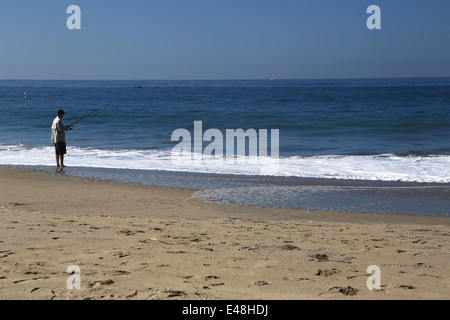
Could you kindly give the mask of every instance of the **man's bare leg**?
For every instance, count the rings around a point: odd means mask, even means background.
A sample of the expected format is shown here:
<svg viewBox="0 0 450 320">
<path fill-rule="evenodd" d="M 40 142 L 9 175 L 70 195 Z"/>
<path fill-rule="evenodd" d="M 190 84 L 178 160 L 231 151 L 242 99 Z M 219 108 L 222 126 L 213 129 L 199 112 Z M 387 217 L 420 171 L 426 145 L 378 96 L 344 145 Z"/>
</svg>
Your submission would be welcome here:
<svg viewBox="0 0 450 320">
<path fill-rule="evenodd" d="M 57 172 L 60 168 L 60 156 L 58 155 L 56 155 L 56 163 L 57 165 L 56 170 Z"/>
</svg>

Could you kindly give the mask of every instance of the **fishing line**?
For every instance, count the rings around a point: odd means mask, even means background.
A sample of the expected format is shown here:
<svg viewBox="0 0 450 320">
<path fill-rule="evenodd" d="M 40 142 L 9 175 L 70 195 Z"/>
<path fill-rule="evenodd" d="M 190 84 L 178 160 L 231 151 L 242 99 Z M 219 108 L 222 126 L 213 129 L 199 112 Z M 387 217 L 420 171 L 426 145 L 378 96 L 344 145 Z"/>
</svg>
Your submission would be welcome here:
<svg viewBox="0 0 450 320">
<path fill-rule="evenodd" d="M 96 109 L 92 111 L 88 114 L 84 116 L 78 120 L 74 122 L 68 126 L 66 127 L 71 128 L 68 130 L 71 130 L 73 125 L 74 125 L 79 122 L 89 117 L 96 112 L 97 112 L 102 109 L 112 104 L 114 101 L 107 103 Z M 69 156 L 69 154 L 66 155 Z"/>
<path fill-rule="evenodd" d="M 113 103 L 115 101 L 111 102 L 110 102 L 94 110 L 88 114 L 76 121 L 69 125 L 68 127 L 71 127 L 77 123 L 89 117 L 96 112 L 97 112 L 102 109 Z"/>
</svg>

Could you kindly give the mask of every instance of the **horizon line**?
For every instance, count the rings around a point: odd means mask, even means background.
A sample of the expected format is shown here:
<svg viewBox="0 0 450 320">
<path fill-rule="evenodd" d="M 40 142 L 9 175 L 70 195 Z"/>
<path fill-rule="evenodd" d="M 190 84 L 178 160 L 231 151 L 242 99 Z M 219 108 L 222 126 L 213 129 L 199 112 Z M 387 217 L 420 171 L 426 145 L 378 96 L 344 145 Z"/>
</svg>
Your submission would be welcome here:
<svg viewBox="0 0 450 320">
<path fill-rule="evenodd" d="M 20 78 L 16 79 L 12 78 L 6 78 L 4 79 L 0 78 L 0 81 L 280 81 L 307 80 L 367 80 L 398 79 L 441 79 L 450 78 L 450 76 L 414 76 L 406 77 L 400 76 L 396 77 L 341 77 L 319 78 L 244 78 L 240 79 L 226 78 L 220 78 L 210 79 L 206 78 L 202 79 L 53 79 L 25 78 Z"/>
</svg>

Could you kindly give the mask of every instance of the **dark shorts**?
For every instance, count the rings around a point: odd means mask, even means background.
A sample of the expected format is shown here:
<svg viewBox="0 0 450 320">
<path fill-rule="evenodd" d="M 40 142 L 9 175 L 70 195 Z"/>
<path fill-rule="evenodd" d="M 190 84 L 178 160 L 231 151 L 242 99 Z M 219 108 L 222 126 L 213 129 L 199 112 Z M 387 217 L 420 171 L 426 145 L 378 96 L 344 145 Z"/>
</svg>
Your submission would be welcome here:
<svg viewBox="0 0 450 320">
<path fill-rule="evenodd" d="M 62 155 L 66 154 L 66 143 L 64 142 L 57 142 L 55 145 L 54 143 L 55 147 L 55 151 L 56 155 Z"/>
</svg>

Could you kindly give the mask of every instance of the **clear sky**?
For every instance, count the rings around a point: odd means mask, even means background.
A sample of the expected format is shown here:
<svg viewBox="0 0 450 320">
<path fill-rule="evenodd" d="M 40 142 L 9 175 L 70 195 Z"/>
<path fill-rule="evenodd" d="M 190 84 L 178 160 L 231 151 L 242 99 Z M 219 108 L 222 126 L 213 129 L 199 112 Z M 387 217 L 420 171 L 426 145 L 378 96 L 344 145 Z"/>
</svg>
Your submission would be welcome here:
<svg viewBox="0 0 450 320">
<path fill-rule="evenodd" d="M 446 0 L 135 0 L 70 0 L 2 0 L 0 4 L 0 79 L 128 79 L 132 80 L 157 79 L 282 79 L 401 77 L 450 77 L 450 1 Z M 81 7 L 81 30 L 70 30 L 66 27 L 67 7 L 72 4 Z M 377 4 L 381 9 L 381 30 L 369 30 L 366 25 L 368 5 Z"/>
</svg>

